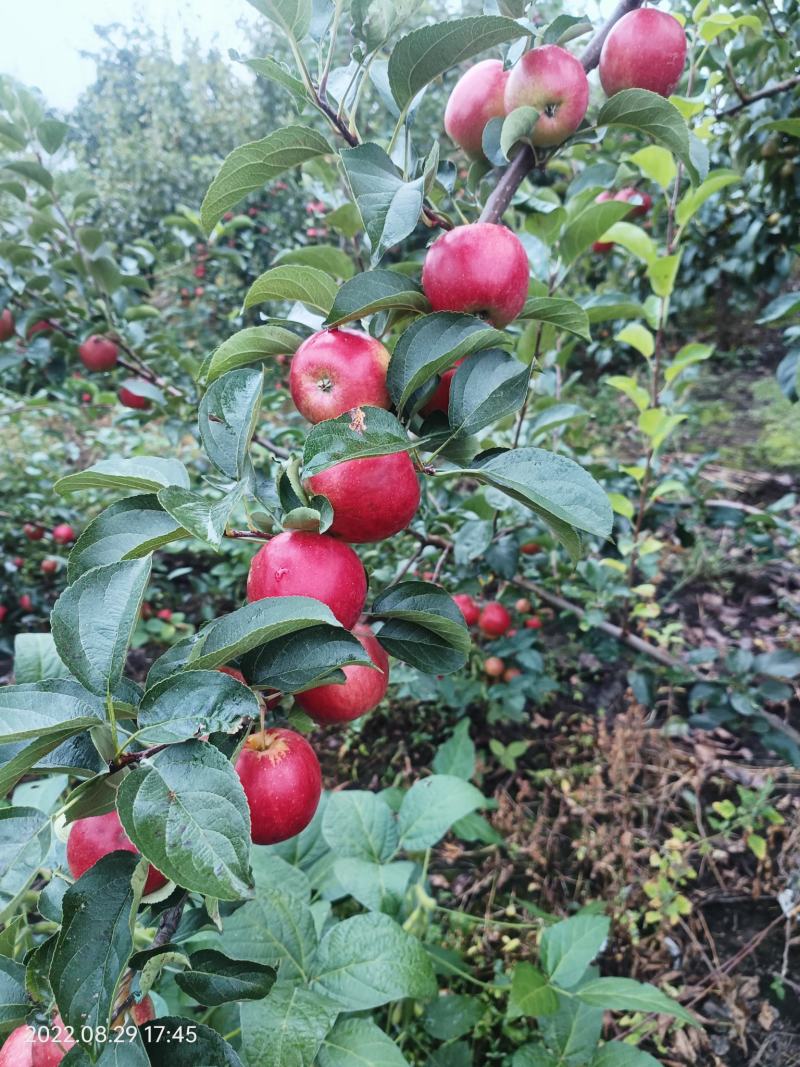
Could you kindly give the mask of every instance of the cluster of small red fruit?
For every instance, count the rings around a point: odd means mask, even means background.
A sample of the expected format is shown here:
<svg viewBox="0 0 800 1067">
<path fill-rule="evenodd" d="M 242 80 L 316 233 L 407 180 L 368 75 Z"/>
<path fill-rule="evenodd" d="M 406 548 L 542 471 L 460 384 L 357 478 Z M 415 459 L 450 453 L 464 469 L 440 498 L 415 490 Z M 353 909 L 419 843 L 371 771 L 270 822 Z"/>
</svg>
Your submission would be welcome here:
<svg viewBox="0 0 800 1067">
<path fill-rule="evenodd" d="M 515 637 L 518 631 L 513 625 L 513 618 L 505 606 L 498 601 L 487 602 L 482 607 L 468 594 L 455 594 L 453 599 L 461 611 L 468 626 L 475 627 L 487 638 L 491 640 L 501 637 Z M 501 678 L 508 683 L 521 674 L 520 668 L 507 666 L 503 659 L 497 656 L 489 656 L 484 660 L 483 667 L 484 673 L 491 678 Z M 533 606 L 529 598 L 518 598 L 514 606 L 518 615 L 527 616 L 522 624 L 526 629 L 537 630 L 542 628 L 542 622 L 538 614 L 532 614 Z"/>
<path fill-rule="evenodd" d="M 51 530 L 51 538 L 55 544 L 64 546 L 73 543 L 77 537 L 73 527 L 67 523 L 59 523 Z M 46 528 L 40 523 L 27 522 L 23 526 L 23 534 L 29 541 L 36 542 L 42 541 L 46 533 Z M 59 563 L 57 559 L 47 557 L 40 562 L 40 571 L 46 575 L 52 575 L 59 569 Z M 33 609 L 33 602 L 30 594 L 22 593 L 18 600 L 18 606 L 23 611 L 28 612 Z M 25 566 L 25 559 L 21 556 L 15 556 L 12 561 L 15 567 L 20 570 Z M 6 619 L 9 610 L 7 606 L 0 602 L 0 625 Z"/>
</svg>

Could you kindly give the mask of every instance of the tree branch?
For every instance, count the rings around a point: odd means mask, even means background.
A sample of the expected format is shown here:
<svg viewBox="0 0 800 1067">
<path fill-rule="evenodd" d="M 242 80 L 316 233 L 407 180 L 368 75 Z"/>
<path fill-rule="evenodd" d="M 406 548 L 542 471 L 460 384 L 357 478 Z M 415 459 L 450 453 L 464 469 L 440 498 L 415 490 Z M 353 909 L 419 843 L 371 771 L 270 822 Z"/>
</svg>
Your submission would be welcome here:
<svg viewBox="0 0 800 1067">
<path fill-rule="evenodd" d="M 716 113 L 714 117 L 718 119 L 735 114 L 759 100 L 771 97 L 790 90 L 800 84 L 800 74 L 750 94 L 745 94 L 736 89 L 741 99 L 737 104 Z"/>
<path fill-rule="evenodd" d="M 524 145 L 507 168 L 503 171 L 480 216 L 480 222 L 498 223 L 512 201 L 514 195 L 524 179 L 536 167 L 536 158 L 533 149 L 528 145 Z M 587 73 L 598 65 L 602 47 L 608 34 L 615 23 L 625 15 L 641 6 L 643 0 L 621 0 L 603 27 L 594 35 L 581 56 L 581 63 Z"/>
<path fill-rule="evenodd" d="M 167 909 L 162 913 L 156 933 L 151 944 L 151 948 L 157 948 L 169 943 L 178 929 L 188 897 L 188 893 L 184 891 L 183 895 L 173 907 Z M 132 1007 L 136 999 L 133 993 L 129 993 L 116 1005 L 111 1018 L 111 1026 L 126 1012 Z M 132 970 L 127 982 L 128 988 L 133 977 Z"/>
</svg>

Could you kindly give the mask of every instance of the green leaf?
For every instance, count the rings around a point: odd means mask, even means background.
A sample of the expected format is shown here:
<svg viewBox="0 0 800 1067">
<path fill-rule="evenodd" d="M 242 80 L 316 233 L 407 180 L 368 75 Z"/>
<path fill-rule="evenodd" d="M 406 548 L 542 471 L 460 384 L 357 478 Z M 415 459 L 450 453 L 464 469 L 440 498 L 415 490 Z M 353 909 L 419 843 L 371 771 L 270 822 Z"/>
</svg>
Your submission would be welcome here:
<svg viewBox="0 0 800 1067">
<path fill-rule="evenodd" d="M 6 1030 L 23 1023 L 31 1009 L 31 1005 L 26 993 L 25 966 L 5 956 L 0 956 L 0 1028 Z M 10 1059 L 8 1067 L 13 1067 Z"/>
<path fill-rule="evenodd" d="M 252 883 L 249 870 L 250 822 L 248 806 L 240 781 L 231 764 L 220 751 L 210 744 L 194 740 L 170 746 L 134 768 L 118 788 L 117 809 L 125 831 L 142 854 L 164 875 L 185 888 L 224 900 L 238 900 L 249 894 Z"/>
<path fill-rule="evenodd" d="M 240 484 L 226 494 L 221 500 L 213 501 L 201 494 L 177 487 L 169 487 L 161 490 L 158 494 L 158 500 L 166 512 L 183 530 L 216 549 L 220 546 L 232 513 L 240 502 L 243 494 L 243 486 Z"/>
<path fill-rule="evenodd" d="M 671 102 L 659 95 L 644 89 L 625 89 L 609 98 L 602 107 L 596 121 L 597 127 L 612 126 L 633 129 L 651 137 L 673 153 L 685 165 L 693 183 L 701 182 L 704 176 L 699 174 L 692 156 L 688 128 L 680 112 Z"/>
<path fill-rule="evenodd" d="M 149 557 L 94 568 L 80 577 L 61 594 L 51 613 L 51 629 L 58 653 L 71 672 L 89 691 L 102 695 L 116 688 L 122 677 L 127 651 L 138 617 L 150 575 L 151 561 Z"/>
<path fill-rule="evenodd" d="M 14 677 L 17 684 L 38 682 L 50 678 L 61 678 L 69 676 L 69 670 L 58 655 L 52 636 L 46 633 L 35 633 L 29 634 L 19 633 L 14 636 Z"/>
<path fill-rule="evenodd" d="M 273 132 L 260 140 L 240 146 L 227 156 L 205 195 L 201 208 L 201 224 L 208 234 L 224 213 L 242 200 L 246 195 L 259 189 L 288 170 L 318 156 L 330 154 L 332 150 L 327 140 L 313 129 L 298 125 L 289 125 Z M 292 4 L 294 0 L 286 0 L 287 4 Z"/>
<path fill-rule="evenodd" d="M 244 1003 L 241 1007 L 242 1046 L 247 1063 L 253 1067 L 312 1067 L 323 1040 L 333 1024 L 340 1008 L 329 998 L 289 982 L 278 982 L 265 1000 L 255 1003 Z"/>
<path fill-rule="evenodd" d="M 279 889 L 259 885 L 255 900 L 248 901 L 225 920 L 223 944 L 227 951 L 239 958 L 245 958 L 278 968 L 279 979 L 306 980 L 310 973 L 313 959 L 317 946 L 317 937 L 311 910 L 307 901 L 296 896 L 287 884 Z"/>
<path fill-rule="evenodd" d="M 18 160 L 0 164 L 3 169 L 17 174 L 23 178 L 31 181 L 49 191 L 52 190 L 53 184 L 52 174 L 40 164 L 32 161 Z"/>
<path fill-rule="evenodd" d="M 586 311 L 574 301 L 566 298 L 546 297 L 529 297 L 525 304 L 519 318 L 539 321 L 553 325 L 557 328 L 574 334 L 587 341 L 591 340 L 589 321 Z"/>
<path fill-rule="evenodd" d="M 637 323 L 631 323 L 622 330 L 614 337 L 615 341 L 633 346 L 644 358 L 649 359 L 655 351 L 655 344 L 653 334 L 644 326 Z"/>
<path fill-rule="evenodd" d="M 472 1032 L 484 1013 L 484 1006 L 477 997 L 457 994 L 440 995 L 427 1006 L 421 1023 L 428 1034 L 440 1041 L 452 1041 L 468 1033 Z"/>
<path fill-rule="evenodd" d="M 352 857 L 383 864 L 392 858 L 398 847 L 398 831 L 395 816 L 384 799 L 371 792 L 362 790 L 349 790 L 334 793 L 330 796 L 323 815 L 322 832 L 327 844 L 337 856 Z"/>
<path fill-rule="evenodd" d="M 727 169 L 720 169 L 709 173 L 708 177 L 696 188 L 688 192 L 683 196 L 676 209 L 676 220 L 680 226 L 684 226 L 710 197 L 725 187 L 740 181 L 740 176 L 737 172 Z"/>
<path fill-rule="evenodd" d="M 672 362 L 665 370 L 665 378 L 668 383 L 673 381 L 677 377 L 686 369 L 691 366 L 708 359 L 714 353 L 714 346 L 700 343 L 690 343 L 683 346 L 675 356 Z"/>
<path fill-rule="evenodd" d="M 332 927 L 320 942 L 315 963 L 314 988 L 335 1000 L 347 1011 L 369 1010 L 390 1002 L 406 998 L 425 999 L 436 995 L 436 983 L 430 959 L 419 940 L 405 931 L 388 916 L 378 913 L 370 913 L 346 919 Z"/>
<path fill-rule="evenodd" d="M 131 1040 L 111 1041 L 104 1045 L 99 1059 L 92 1061 L 85 1050 L 79 1045 L 73 1046 L 61 1062 L 62 1067 L 151 1067 L 151 1062 L 144 1048 L 142 1041 L 141 1034 L 137 1033 L 136 1037 Z"/>
<path fill-rule="evenodd" d="M 563 45 L 574 39 L 592 30 L 592 24 L 583 16 L 577 16 L 566 14 L 562 14 L 557 16 L 545 29 L 541 36 L 542 44 L 550 44 Z"/>
<path fill-rule="evenodd" d="M 387 385 L 391 397 L 400 412 L 405 408 L 413 393 L 461 358 L 481 350 L 506 347 L 509 342 L 508 336 L 472 316 L 448 312 L 441 312 L 425 316 L 412 323 L 401 335 L 393 352 L 387 376 Z"/>
<path fill-rule="evenodd" d="M 502 418 L 519 410 L 525 401 L 528 391 L 530 368 L 504 351 L 488 350 L 471 356 L 458 367 L 451 382 L 449 398 L 448 419 L 454 434 L 461 437 L 467 437 Z"/>
<path fill-rule="evenodd" d="M 70 555 L 68 566 L 68 576 L 71 583 L 94 568 L 116 565 L 125 560 L 136 560 L 169 543 L 189 536 L 186 530 L 163 510 L 156 495 L 144 494 L 119 500 L 106 509 L 88 524 L 79 537 Z"/>
<path fill-rule="evenodd" d="M 123 974 L 133 947 L 133 932 L 137 908 L 146 876 L 146 867 L 135 854 L 117 851 L 103 856 L 65 892 L 62 902 L 62 923 L 53 954 L 50 972 L 50 981 L 62 1019 L 66 1025 L 72 1027 L 89 1051 L 99 1051 L 101 1044 L 99 1027 L 107 1027 Z"/>
<path fill-rule="evenodd" d="M 577 1000 L 559 996 L 559 1006 L 557 1012 L 553 1015 L 541 1017 L 538 1023 L 538 1027 L 542 1034 L 547 1047 L 553 1052 L 553 1060 L 546 1063 L 544 1067 L 562 1067 L 567 1064 L 585 1064 L 590 1062 L 598 1047 L 603 1025 L 603 1012 L 583 1004 Z"/>
<path fill-rule="evenodd" d="M 468 782 L 459 777 L 436 774 L 417 781 L 404 796 L 398 816 L 399 844 L 405 851 L 420 851 L 431 847 L 437 843 L 454 823 L 466 815 L 485 805 L 486 801 L 481 792 Z"/>
<path fill-rule="evenodd" d="M 693 1025 L 699 1025 L 694 1015 L 660 990 L 654 986 L 626 978 L 596 978 L 577 989 L 574 995 L 585 1004 L 606 1010 L 631 1011 L 669 1015 Z M 551 975 L 552 981 L 557 982 L 556 975 Z"/>
<path fill-rule="evenodd" d="M 432 766 L 437 775 L 453 775 L 468 780 L 474 775 L 476 753 L 475 746 L 469 735 L 469 720 L 465 718 L 460 720 L 456 725 L 450 738 L 438 747 Z"/>
<path fill-rule="evenodd" d="M 47 153 L 53 155 L 61 146 L 70 128 L 68 124 L 57 119 L 49 118 L 39 123 L 36 129 L 37 139 Z"/>
<path fill-rule="evenodd" d="M 562 232 L 559 242 L 561 257 L 565 264 L 569 265 L 584 251 L 603 236 L 610 227 L 630 213 L 631 205 L 625 202 L 613 200 L 599 203 L 590 203 L 575 215 Z"/>
<path fill-rule="evenodd" d="M 610 926 L 609 918 L 601 915 L 581 914 L 548 927 L 543 933 L 540 946 L 541 963 L 551 982 L 565 989 L 571 989 L 579 983 L 591 963 L 599 953 L 608 937 Z"/>
<path fill-rule="evenodd" d="M 782 294 L 769 303 L 758 320 L 756 320 L 758 324 L 770 325 L 800 313 L 800 293 L 792 291 Z"/>
<path fill-rule="evenodd" d="M 516 964 L 513 972 L 506 1017 L 512 1019 L 523 1017 L 535 1018 L 554 1014 L 558 1008 L 558 998 L 544 974 L 530 963 L 524 961 Z"/>
<path fill-rule="evenodd" d="M 399 107 L 404 110 L 423 87 L 450 68 L 494 47 L 529 35 L 530 31 L 512 19 L 499 16 L 478 16 L 438 22 L 413 31 L 399 40 L 391 53 L 388 69 L 388 78 L 392 93 Z"/>
<path fill-rule="evenodd" d="M 102 460 L 83 471 L 60 478 L 54 485 L 55 491 L 63 495 L 88 489 L 115 489 L 148 492 L 172 485 L 189 488 L 189 476 L 184 464 L 178 460 L 138 455 L 131 458 L 115 456 Z"/>
<path fill-rule="evenodd" d="M 658 258 L 658 251 L 654 242 L 644 230 L 630 222 L 620 221 L 611 226 L 602 237 L 602 241 L 610 241 L 624 248 L 648 266 Z"/>
<path fill-rule="evenodd" d="M 429 305 L 419 286 L 402 274 L 391 270 L 378 269 L 358 273 L 340 287 L 325 322 L 326 327 L 340 326 L 348 322 L 355 321 L 383 310 L 396 310 L 414 312 L 424 312 L 429 310 Z"/>
<path fill-rule="evenodd" d="M 324 1039 L 316 1061 L 319 1067 L 408 1067 L 408 1062 L 393 1040 L 370 1019 L 362 1018 L 340 1018 Z"/>
<path fill-rule="evenodd" d="M 147 1051 L 150 1067 L 234 1067 L 243 1067 L 241 1059 L 230 1045 L 215 1031 L 201 1023 L 182 1017 L 160 1016 L 156 1022 L 139 1030 Z M 187 1031 L 190 1026 L 193 1040 L 187 1040 Z"/>
<path fill-rule="evenodd" d="M 244 666 L 248 680 L 255 686 L 274 689 L 286 694 L 296 693 L 344 677 L 340 669 L 350 665 L 372 666 L 372 662 L 356 637 L 340 627 L 318 624 L 265 643 L 245 658 Z"/>
<path fill-rule="evenodd" d="M 671 153 L 666 149 L 657 145 L 650 145 L 632 154 L 629 160 L 636 165 L 644 175 L 654 181 L 664 190 L 668 189 L 676 176 L 677 168 Z"/>
<path fill-rule="evenodd" d="M 418 581 L 404 581 L 383 591 L 373 603 L 370 614 L 386 621 L 377 634 L 378 640 L 391 654 L 428 673 L 451 673 L 462 668 L 472 643 L 462 614 L 449 595 L 435 585 Z"/>
<path fill-rule="evenodd" d="M 17 806 L 0 809 L 0 922 L 6 922 L 22 894 L 28 889 L 36 874 L 47 858 L 51 842 L 50 816 L 37 808 Z M 5 1022 L 0 1005 L 0 1025 Z"/>
<path fill-rule="evenodd" d="M 407 452 L 415 447 L 404 428 L 390 412 L 378 408 L 364 407 L 357 410 L 357 417 L 351 411 L 334 419 L 326 420 L 313 426 L 306 439 L 303 455 L 303 478 L 309 478 L 339 463 L 358 458 Z"/>
<path fill-rule="evenodd" d="M 674 288 L 675 279 L 680 265 L 681 252 L 672 255 L 660 257 L 650 264 L 647 272 L 653 292 L 660 297 L 666 297 L 670 296 Z"/>
<path fill-rule="evenodd" d="M 611 376 L 606 379 L 607 384 L 619 390 L 627 396 L 636 406 L 640 412 L 644 411 L 648 407 L 650 400 L 650 396 L 647 390 L 641 386 L 632 378 L 625 376 Z"/>
<path fill-rule="evenodd" d="M 760 34 L 762 30 L 761 20 L 756 15 L 744 15 L 736 17 L 728 12 L 720 11 L 700 20 L 698 28 L 701 36 L 705 42 L 710 43 L 716 37 L 725 32 L 737 32 L 744 27 L 751 29 Z"/>
<path fill-rule="evenodd" d="M 410 861 L 400 861 L 388 863 L 378 863 L 353 857 L 344 856 L 335 859 L 333 866 L 334 877 L 343 890 L 370 911 L 381 912 L 396 915 L 410 882 L 418 866 Z"/>
<path fill-rule="evenodd" d="M 312 0 L 247 0 L 251 5 L 277 25 L 284 34 L 295 41 L 299 41 L 306 36 L 310 29 L 312 17 Z"/>
<path fill-rule="evenodd" d="M 195 952 L 190 958 L 191 969 L 175 975 L 175 981 L 181 990 L 203 1005 L 214 1006 L 233 1001 L 260 1000 L 267 996 L 275 981 L 275 972 L 273 968 L 252 961 L 231 959 L 222 953 L 212 949 Z"/>
<path fill-rule="evenodd" d="M 243 479 L 249 464 L 248 449 L 259 418 L 263 384 L 263 373 L 252 369 L 239 369 L 226 374 L 216 380 L 207 391 L 200 404 L 199 411 L 199 432 L 204 447 L 211 461 L 222 473 L 235 480 Z"/>
<path fill-rule="evenodd" d="M 198 376 L 198 380 L 211 383 L 232 370 L 255 363 L 260 363 L 278 355 L 292 355 L 301 344 L 302 338 L 288 330 L 276 325 L 264 325 L 241 330 L 225 341 L 219 346 L 202 366 Z"/>
<path fill-rule="evenodd" d="M 787 136 L 800 137 L 800 118 L 786 118 L 778 120 L 769 121 L 758 129 L 769 130 L 786 134 Z"/>
<path fill-rule="evenodd" d="M 363 222 L 370 243 L 372 264 L 377 263 L 388 249 L 404 240 L 416 227 L 422 209 L 424 194 L 424 176 L 410 182 L 404 181 L 397 168 L 386 153 L 377 144 L 368 143 L 342 150 L 341 157 L 346 177 Z M 323 311 L 328 312 L 330 306 Z"/>
<path fill-rule="evenodd" d="M 605 1044 L 599 1049 L 591 1063 L 591 1067 L 661 1067 L 658 1061 L 647 1053 L 629 1044 L 611 1041 Z"/>
<path fill-rule="evenodd" d="M 291 94 L 294 105 L 300 110 L 309 99 L 303 82 L 289 71 L 287 67 L 279 61 L 269 57 L 245 59 L 243 63 L 258 75 L 276 83 L 286 89 Z"/>
<path fill-rule="evenodd" d="M 311 245 L 299 248 L 282 250 L 274 259 L 273 266 L 292 264 L 301 264 L 322 271 L 334 278 L 344 280 L 351 279 L 355 272 L 355 266 L 349 255 L 340 249 L 333 246 L 319 245 Z"/>
<path fill-rule="evenodd" d="M 220 671 L 188 670 L 167 678 L 147 690 L 138 709 L 137 734 L 139 741 L 146 745 L 171 743 L 188 739 L 196 735 L 218 732 L 232 732 L 241 725 L 244 718 L 257 719 L 259 714 L 258 699 L 250 689 L 234 678 Z"/>
<path fill-rule="evenodd" d="M 287 264 L 274 267 L 259 276 L 253 283 L 245 296 L 244 307 L 249 309 L 261 303 L 272 301 L 289 302 L 299 301 L 312 310 L 325 316 L 332 306 L 338 287 L 329 274 L 315 267 L 298 264 Z"/>
<path fill-rule="evenodd" d="M 524 106 L 515 109 L 504 117 L 500 131 L 499 144 L 500 152 L 505 159 L 509 159 L 512 147 L 519 141 L 530 139 L 540 114 L 536 107 Z"/>
<path fill-rule="evenodd" d="M 594 293 L 582 299 L 590 324 L 617 319 L 643 318 L 645 314 L 644 306 L 622 293 L 610 292 L 606 293 Z"/>
</svg>

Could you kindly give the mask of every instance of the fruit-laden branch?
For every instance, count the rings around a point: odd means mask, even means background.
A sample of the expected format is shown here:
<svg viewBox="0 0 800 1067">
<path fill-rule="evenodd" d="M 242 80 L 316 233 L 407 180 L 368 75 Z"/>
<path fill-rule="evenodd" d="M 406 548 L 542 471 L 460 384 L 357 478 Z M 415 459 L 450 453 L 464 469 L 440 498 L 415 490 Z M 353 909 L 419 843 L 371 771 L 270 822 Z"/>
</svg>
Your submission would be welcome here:
<svg viewBox="0 0 800 1067">
<path fill-rule="evenodd" d="M 532 147 L 526 144 L 520 150 L 509 165 L 503 172 L 485 205 L 480 217 L 481 222 L 497 223 L 506 211 L 514 195 L 524 179 L 536 167 L 536 157 Z M 598 65 L 603 44 L 613 25 L 625 15 L 641 6 L 644 0 L 620 0 L 616 8 L 606 22 L 588 44 L 581 57 L 581 63 L 587 73 Z"/>
<path fill-rule="evenodd" d="M 764 88 L 751 94 L 740 94 L 741 98 L 739 102 L 725 109 L 714 114 L 717 119 L 735 114 L 759 100 L 778 95 L 800 85 L 800 74 L 786 80 Z"/>
</svg>

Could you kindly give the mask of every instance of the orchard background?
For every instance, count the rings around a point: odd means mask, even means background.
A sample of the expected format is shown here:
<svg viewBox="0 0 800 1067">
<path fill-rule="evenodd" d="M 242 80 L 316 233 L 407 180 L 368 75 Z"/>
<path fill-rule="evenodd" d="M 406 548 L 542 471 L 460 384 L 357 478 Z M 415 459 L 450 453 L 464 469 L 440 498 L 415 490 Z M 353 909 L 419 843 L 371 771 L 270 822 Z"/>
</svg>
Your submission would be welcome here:
<svg viewBox="0 0 800 1067">
<path fill-rule="evenodd" d="M 248 54 L 204 51 L 187 38 L 180 61 L 149 31 L 99 30 L 96 80 L 69 114 L 58 113 L 38 91 L 0 75 L 0 957 L 0 1065 L 388 1067 L 624 1067 L 800 1064 L 798 997 L 800 656 L 797 214 L 800 9 L 794 0 L 590 6 L 510 0 L 442 7 L 415 0 L 249 0 L 261 17 Z"/>
</svg>

